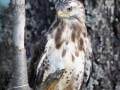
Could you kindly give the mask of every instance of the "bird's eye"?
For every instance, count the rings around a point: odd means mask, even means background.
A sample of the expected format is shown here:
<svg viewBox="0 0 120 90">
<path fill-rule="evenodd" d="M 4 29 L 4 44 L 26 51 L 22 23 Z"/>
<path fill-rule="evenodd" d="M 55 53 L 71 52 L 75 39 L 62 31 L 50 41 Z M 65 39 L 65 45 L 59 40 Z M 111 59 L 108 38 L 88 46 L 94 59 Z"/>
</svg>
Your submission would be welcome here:
<svg viewBox="0 0 120 90">
<path fill-rule="evenodd" d="M 71 12 L 72 11 L 72 7 L 70 7 L 66 9 L 68 10 L 66 11 Z"/>
</svg>

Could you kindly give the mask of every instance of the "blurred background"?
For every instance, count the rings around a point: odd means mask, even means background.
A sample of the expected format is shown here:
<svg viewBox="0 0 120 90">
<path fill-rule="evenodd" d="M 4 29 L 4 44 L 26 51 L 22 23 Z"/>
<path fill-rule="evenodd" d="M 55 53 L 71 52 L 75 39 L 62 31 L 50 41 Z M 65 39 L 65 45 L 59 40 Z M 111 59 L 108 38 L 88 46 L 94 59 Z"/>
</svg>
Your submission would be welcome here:
<svg viewBox="0 0 120 90">
<path fill-rule="evenodd" d="M 91 39 L 94 56 L 93 59 L 93 68 L 90 79 L 89 83 L 89 87 L 87 87 L 87 90 L 120 90 L 120 0 L 80 0 L 84 5 L 85 6 L 87 19 L 86 20 L 86 25 L 88 30 L 89 38 Z M 29 62 L 29 58 L 30 58 L 33 52 L 34 45 L 38 42 L 41 37 L 42 34 L 46 33 L 49 27 L 53 21 L 55 17 L 55 13 L 54 5 L 56 1 L 57 0 L 25 0 L 26 2 L 25 8 L 26 12 L 26 16 L 25 37 L 25 43 L 27 59 L 27 62 Z M 12 60 L 13 55 L 12 42 L 12 25 L 13 23 L 12 8 L 9 3 L 10 3 L 10 0 L 0 0 L 0 90 L 5 90 L 12 84 L 10 84 Z"/>
</svg>

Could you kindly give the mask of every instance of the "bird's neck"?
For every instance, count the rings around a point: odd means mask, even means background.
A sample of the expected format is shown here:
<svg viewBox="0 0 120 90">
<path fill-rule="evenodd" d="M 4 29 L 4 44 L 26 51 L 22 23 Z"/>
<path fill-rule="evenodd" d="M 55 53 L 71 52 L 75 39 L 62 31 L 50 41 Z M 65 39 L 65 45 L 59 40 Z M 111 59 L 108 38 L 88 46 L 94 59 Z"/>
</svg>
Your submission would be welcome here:
<svg viewBox="0 0 120 90">
<path fill-rule="evenodd" d="M 79 17 L 78 19 L 72 18 L 74 19 L 69 19 L 65 18 L 67 19 L 61 19 L 54 21 L 54 22 L 50 28 L 49 31 L 48 40 L 50 39 L 54 39 L 56 46 L 57 49 L 59 49 L 64 42 L 70 41 L 75 42 L 79 42 L 81 38 L 86 38 L 87 36 L 87 32 L 86 28 L 85 23 L 80 20 L 79 21 Z"/>
</svg>

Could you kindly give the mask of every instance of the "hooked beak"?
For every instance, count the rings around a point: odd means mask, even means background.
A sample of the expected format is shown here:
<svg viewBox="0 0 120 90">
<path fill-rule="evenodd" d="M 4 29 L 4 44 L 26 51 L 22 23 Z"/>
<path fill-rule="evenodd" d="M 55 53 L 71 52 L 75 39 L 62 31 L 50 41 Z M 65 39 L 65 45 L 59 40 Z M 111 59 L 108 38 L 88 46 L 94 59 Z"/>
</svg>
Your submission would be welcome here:
<svg viewBox="0 0 120 90">
<path fill-rule="evenodd" d="M 58 10 L 57 13 L 59 17 L 69 17 L 70 15 L 69 14 L 65 14 L 61 11 L 63 10 Z"/>
</svg>

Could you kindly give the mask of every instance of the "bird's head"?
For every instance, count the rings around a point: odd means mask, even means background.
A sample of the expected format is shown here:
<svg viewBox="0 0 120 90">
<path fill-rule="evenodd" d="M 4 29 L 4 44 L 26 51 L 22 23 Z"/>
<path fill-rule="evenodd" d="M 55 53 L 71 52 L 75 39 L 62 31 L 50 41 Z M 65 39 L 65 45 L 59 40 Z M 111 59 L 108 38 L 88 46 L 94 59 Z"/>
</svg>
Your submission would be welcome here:
<svg viewBox="0 0 120 90">
<path fill-rule="evenodd" d="M 85 12 L 83 4 L 77 0 L 58 0 L 55 5 L 55 10 L 56 8 L 58 18 L 65 18 L 74 17 L 78 17 L 80 18 L 83 17 L 81 18 L 85 17 Z"/>
</svg>

